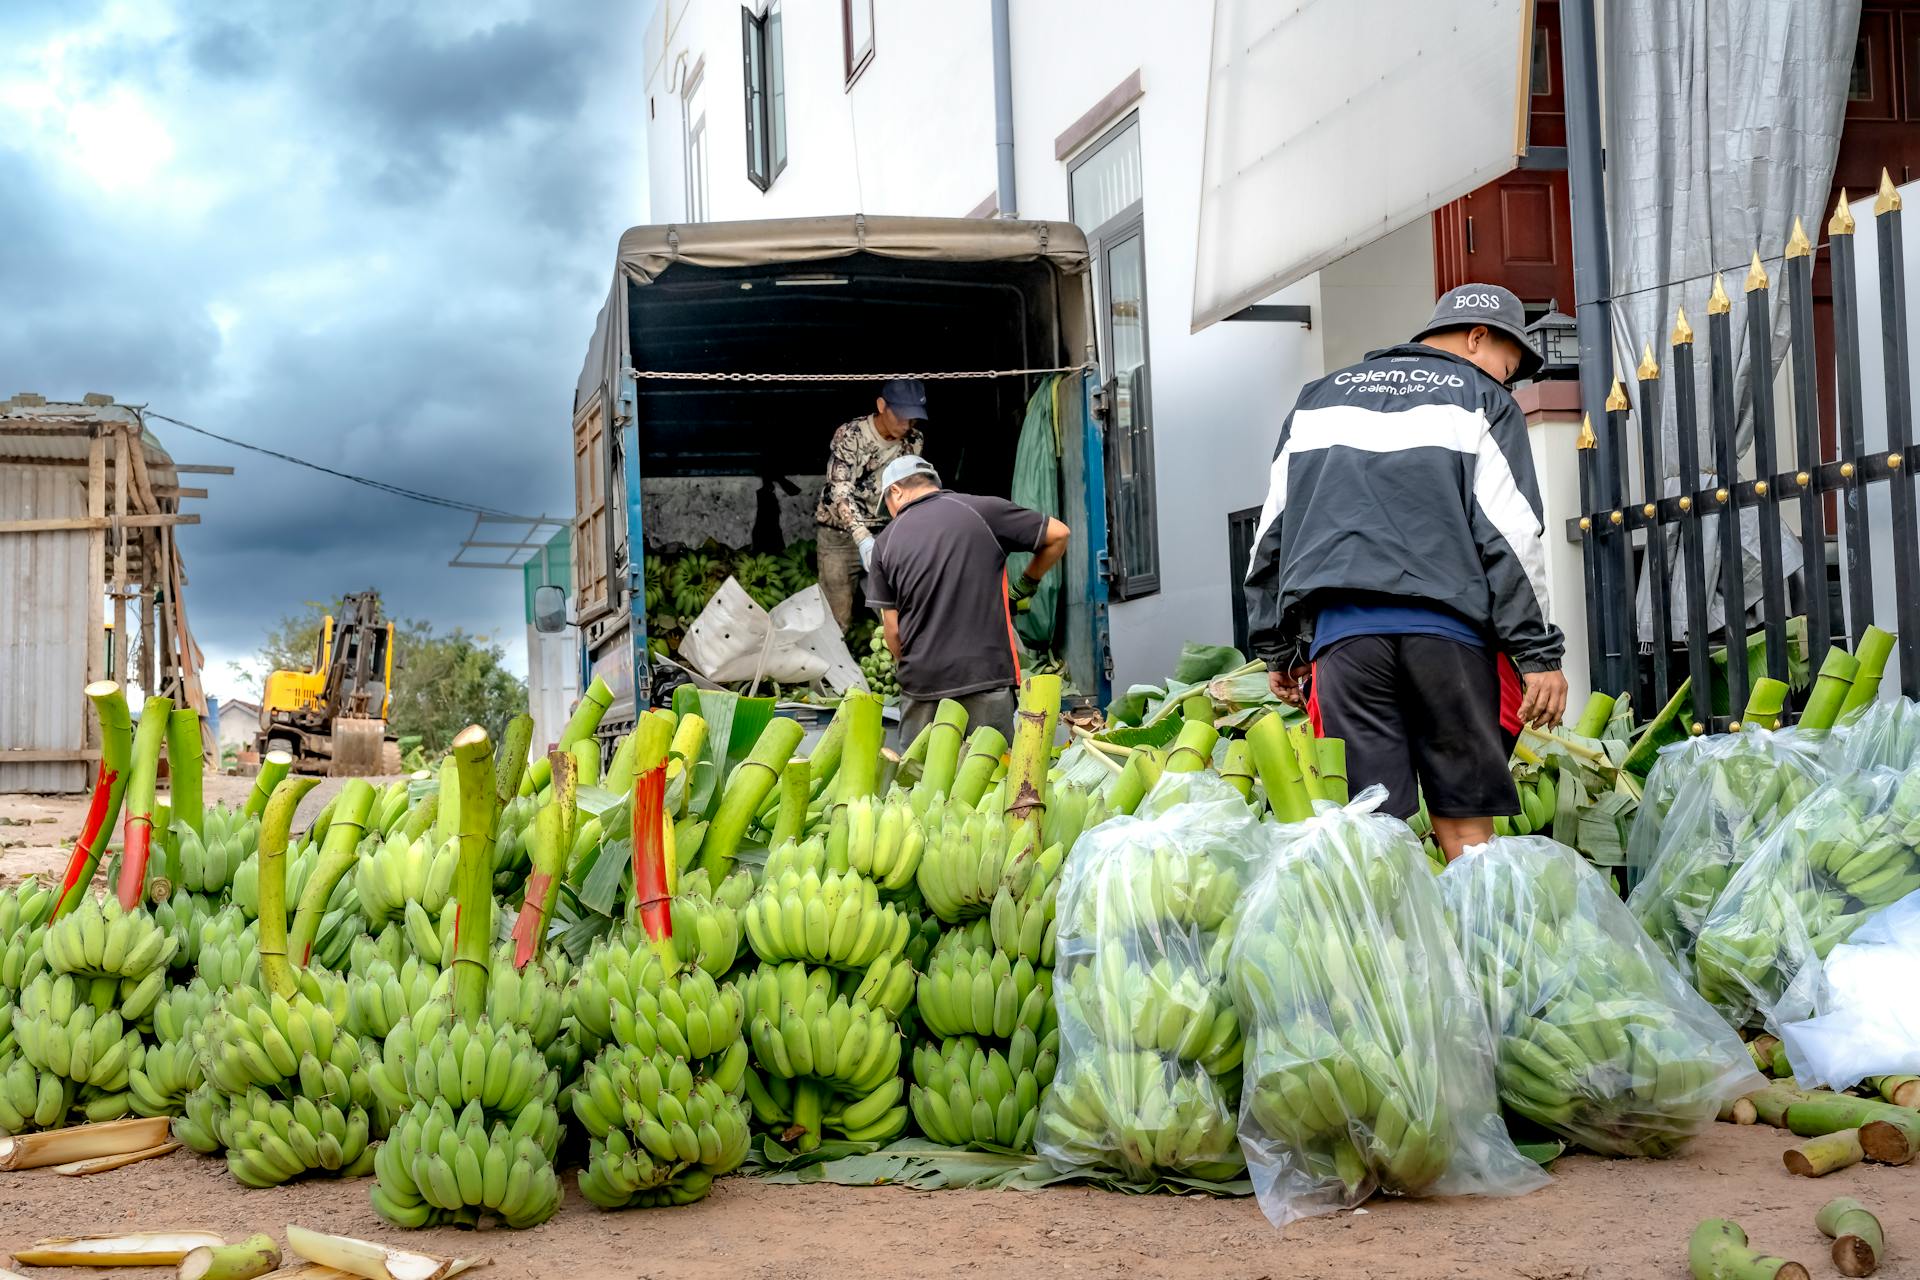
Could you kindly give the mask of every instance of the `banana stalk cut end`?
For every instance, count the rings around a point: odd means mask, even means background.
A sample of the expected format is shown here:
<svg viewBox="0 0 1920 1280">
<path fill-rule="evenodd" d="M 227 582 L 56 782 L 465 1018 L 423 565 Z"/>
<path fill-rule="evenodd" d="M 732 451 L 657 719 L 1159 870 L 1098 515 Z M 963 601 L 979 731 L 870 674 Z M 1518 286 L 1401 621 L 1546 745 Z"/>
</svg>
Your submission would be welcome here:
<svg viewBox="0 0 1920 1280">
<path fill-rule="evenodd" d="M 224 1246 L 224 1238 L 212 1232 L 188 1230 L 47 1238 L 14 1252 L 15 1262 L 33 1266 L 157 1266 L 177 1264 L 196 1248 Z"/>
<path fill-rule="evenodd" d="M 309 1261 L 370 1280 L 438 1280 L 458 1274 L 481 1264 L 473 1260 L 451 1259 L 343 1236 L 328 1235 L 290 1224 L 287 1228 L 287 1242 L 293 1253 Z"/>
<path fill-rule="evenodd" d="M 0 1171 L 19 1171 L 150 1150 L 168 1142 L 170 1120 L 163 1117 L 137 1118 L 81 1125 L 0 1139 Z"/>
<path fill-rule="evenodd" d="M 112 1170 L 155 1157 L 167 1155 L 180 1149 L 182 1144 L 178 1142 L 166 1142 L 146 1149 L 120 1154 L 101 1156 L 64 1163 L 52 1166 L 52 1172 L 65 1176 L 84 1176 Z"/>
</svg>

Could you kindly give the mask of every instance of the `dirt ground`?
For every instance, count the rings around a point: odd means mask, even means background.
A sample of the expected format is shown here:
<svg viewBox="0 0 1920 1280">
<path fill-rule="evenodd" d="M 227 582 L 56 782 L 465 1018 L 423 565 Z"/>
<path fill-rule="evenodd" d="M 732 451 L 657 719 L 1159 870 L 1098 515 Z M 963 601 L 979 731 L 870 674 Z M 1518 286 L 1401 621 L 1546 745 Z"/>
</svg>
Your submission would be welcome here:
<svg viewBox="0 0 1920 1280">
<path fill-rule="evenodd" d="M 769 1185 L 743 1176 L 723 1180 L 709 1199 L 690 1208 L 602 1213 L 572 1191 L 557 1218 L 528 1232 L 395 1231 L 379 1221 L 367 1202 L 367 1182 L 313 1181 L 271 1190 L 243 1190 L 227 1176 L 222 1160 L 181 1154 L 80 1181 L 45 1172 L 0 1174 L 0 1251 L 46 1235 L 196 1227 L 238 1238 L 260 1229 L 281 1236 L 286 1222 L 490 1261 L 500 1277 L 656 1277 L 680 1280 L 889 1280 L 911 1277 L 1009 1277 L 1039 1266 L 1050 1277 L 1342 1280 L 1682 1280 L 1688 1232 L 1704 1216 L 1734 1217 L 1758 1245 L 1831 1276 L 1828 1246 L 1812 1224 L 1815 1210 L 1832 1195 L 1853 1195 L 1879 1214 L 1890 1243 L 1885 1280 L 1920 1278 L 1920 1170 L 1861 1166 L 1816 1181 L 1787 1175 L 1778 1154 L 1792 1140 L 1777 1130 L 1719 1125 L 1679 1156 L 1664 1163 L 1563 1157 L 1550 1187 L 1518 1200 L 1376 1201 L 1364 1211 L 1296 1223 L 1282 1235 L 1269 1226 L 1252 1200 L 1129 1196 L 1085 1188 L 984 1192 Z M 72 1277 L 113 1274 L 68 1269 Z"/>
<path fill-rule="evenodd" d="M 1777 1130 L 1717 1125 L 1682 1154 L 1663 1163 L 1566 1156 L 1554 1166 L 1552 1186 L 1519 1200 L 1376 1201 L 1364 1210 L 1272 1229 L 1251 1200 L 1129 1196 L 1074 1186 L 1035 1192 L 922 1192 L 892 1187 L 776 1186 L 745 1177 L 726 1178 L 706 1202 L 684 1209 L 602 1214 L 571 1189 L 558 1217 L 529 1233 L 395 1232 L 375 1217 L 362 1182 L 313 1181 L 261 1192 L 242 1189 L 227 1176 L 223 1161 L 184 1153 L 81 1181 L 42 1172 L 0 1174 L 0 1251 L 49 1235 L 204 1226 L 238 1239 L 260 1229 L 280 1236 L 287 1222 L 489 1260 L 501 1277 L 670 1277 L 674 1280 L 888 1280 L 911 1277 L 1009 1277 L 1037 1264 L 1056 1277 L 1342 1280 L 1681 1280 L 1688 1233 L 1705 1216 L 1732 1216 L 1759 1246 L 1807 1265 L 1816 1276 L 1834 1274 L 1812 1214 L 1832 1195 L 1853 1195 L 1879 1214 L 1891 1243 L 1882 1278 L 1920 1280 L 1920 1170 L 1861 1166 L 1815 1181 L 1786 1174 L 1779 1154 L 1792 1140 Z M 0 883 L 63 867 L 85 798 L 0 797 Z M 242 801 L 249 779 L 208 778 L 208 800 Z M 305 801 L 302 822 L 340 785 L 328 781 Z M 170 1274 L 156 1269 L 117 1272 L 125 1277 Z M 67 1277 L 116 1274 L 66 1269 Z"/>
</svg>

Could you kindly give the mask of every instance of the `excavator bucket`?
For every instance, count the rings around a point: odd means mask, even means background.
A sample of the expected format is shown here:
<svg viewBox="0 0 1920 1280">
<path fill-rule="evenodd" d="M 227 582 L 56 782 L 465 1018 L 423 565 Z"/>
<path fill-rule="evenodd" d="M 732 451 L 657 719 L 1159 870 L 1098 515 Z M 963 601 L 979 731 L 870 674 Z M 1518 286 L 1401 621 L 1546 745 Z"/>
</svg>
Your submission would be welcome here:
<svg viewBox="0 0 1920 1280">
<path fill-rule="evenodd" d="M 386 723 L 383 719 L 342 717 L 335 720 L 332 730 L 332 758 L 330 774 L 337 777 L 379 775 L 382 771 Z"/>
</svg>

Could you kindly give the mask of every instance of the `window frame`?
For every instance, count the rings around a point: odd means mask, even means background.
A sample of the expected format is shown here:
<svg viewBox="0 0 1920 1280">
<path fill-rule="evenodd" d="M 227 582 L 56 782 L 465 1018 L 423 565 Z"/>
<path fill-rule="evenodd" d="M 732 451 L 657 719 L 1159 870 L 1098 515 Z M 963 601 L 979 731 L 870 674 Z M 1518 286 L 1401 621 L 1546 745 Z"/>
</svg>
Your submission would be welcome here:
<svg viewBox="0 0 1920 1280">
<path fill-rule="evenodd" d="M 877 41 L 874 0 L 840 0 L 843 34 L 843 55 L 846 88 L 850 88 L 872 61 Z M 867 18 L 867 41 L 863 51 L 854 47 L 853 12 L 855 4 L 865 6 Z"/>
<path fill-rule="evenodd" d="M 1107 497 L 1109 589 L 1118 601 L 1134 600 L 1157 594 L 1160 589 L 1160 542 L 1158 534 L 1156 436 L 1152 402 L 1152 361 L 1148 329 L 1151 307 L 1148 295 L 1143 195 L 1086 233 L 1094 287 L 1096 340 L 1107 412 L 1103 425 Z M 1137 240 L 1141 267 L 1139 302 L 1141 361 L 1135 372 L 1139 394 L 1128 398 L 1132 417 L 1128 439 L 1118 439 L 1116 414 L 1120 398 L 1119 373 L 1114 366 L 1113 307 L 1110 259 L 1115 248 Z M 1136 146 L 1140 145 L 1139 112 L 1135 109 L 1122 116 L 1067 161 L 1069 215 L 1072 219 L 1074 173 L 1134 129 Z M 1141 515 L 1138 529 L 1124 519 L 1130 488 L 1139 494 Z M 1123 482 L 1119 454 L 1120 449 L 1132 450 L 1132 480 Z"/>
<path fill-rule="evenodd" d="M 757 15 L 750 6 L 742 4 L 742 58 L 747 177 L 750 183 L 763 192 L 769 189 L 787 165 L 784 80 L 783 33 L 779 0 L 773 0 Z"/>
</svg>

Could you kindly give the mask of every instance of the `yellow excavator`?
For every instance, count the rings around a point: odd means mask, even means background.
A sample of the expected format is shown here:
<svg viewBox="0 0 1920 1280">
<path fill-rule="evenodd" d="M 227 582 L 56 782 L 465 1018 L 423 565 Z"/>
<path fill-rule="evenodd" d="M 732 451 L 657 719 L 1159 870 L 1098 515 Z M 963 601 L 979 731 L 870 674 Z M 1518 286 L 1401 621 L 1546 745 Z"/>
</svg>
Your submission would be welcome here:
<svg viewBox="0 0 1920 1280">
<path fill-rule="evenodd" d="M 369 591 L 344 597 L 338 619 L 328 614 L 323 621 L 312 668 L 307 671 L 274 670 L 267 676 L 263 693 L 259 745 L 262 755 L 275 749 L 291 754 L 296 771 L 346 776 L 396 774 L 401 771 L 399 744 L 387 728 L 394 662 L 394 628 L 382 618 L 378 592 Z"/>
</svg>

